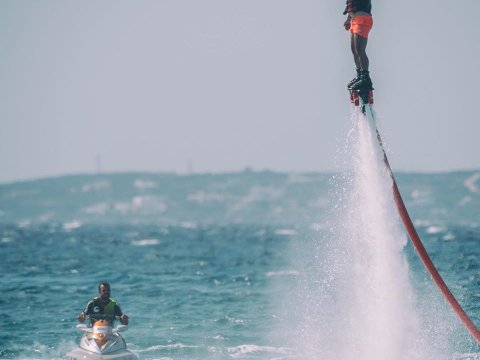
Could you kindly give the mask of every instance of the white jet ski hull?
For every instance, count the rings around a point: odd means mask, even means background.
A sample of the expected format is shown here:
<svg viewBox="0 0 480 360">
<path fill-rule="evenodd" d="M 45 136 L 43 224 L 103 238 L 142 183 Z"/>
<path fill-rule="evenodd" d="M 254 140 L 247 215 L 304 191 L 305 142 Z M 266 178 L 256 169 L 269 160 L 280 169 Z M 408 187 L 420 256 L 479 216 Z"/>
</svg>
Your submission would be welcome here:
<svg viewBox="0 0 480 360">
<path fill-rule="evenodd" d="M 118 334 L 120 331 L 124 331 L 128 328 L 124 325 L 120 325 L 113 329 L 110 321 L 100 320 L 94 323 L 93 327 L 89 327 L 84 324 L 78 324 L 76 328 L 86 333 L 81 337 L 79 347 L 66 354 L 67 360 L 138 360 L 138 357 L 126 348 L 126 343 L 122 336 Z"/>
<path fill-rule="evenodd" d="M 131 352 L 127 350 L 123 350 L 118 352 L 106 354 L 100 354 L 91 352 L 80 348 L 77 348 L 72 351 L 66 354 L 67 360 L 138 360 L 137 356 Z"/>
</svg>

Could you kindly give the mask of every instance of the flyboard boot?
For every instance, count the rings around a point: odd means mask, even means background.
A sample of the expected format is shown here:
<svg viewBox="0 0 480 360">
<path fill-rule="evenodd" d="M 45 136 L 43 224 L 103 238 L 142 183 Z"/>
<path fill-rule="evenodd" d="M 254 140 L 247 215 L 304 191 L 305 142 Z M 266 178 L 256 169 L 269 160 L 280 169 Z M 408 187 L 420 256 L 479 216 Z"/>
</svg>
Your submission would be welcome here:
<svg viewBox="0 0 480 360">
<path fill-rule="evenodd" d="M 350 91 L 350 89 L 356 82 L 360 80 L 361 69 L 360 68 L 356 68 L 356 75 L 347 85 L 347 87 Z"/>
<path fill-rule="evenodd" d="M 364 90 L 369 91 L 373 90 L 373 86 L 371 79 L 369 75 L 369 71 L 367 70 L 360 70 L 360 75 L 358 81 L 354 82 L 349 88 L 350 90 L 357 91 Z"/>
<path fill-rule="evenodd" d="M 349 89 L 350 93 L 350 100 L 354 106 L 361 106 L 362 112 L 365 113 L 365 105 L 369 105 L 373 104 L 373 90 L 374 90 L 372 82 L 370 78 L 368 70 L 361 70 L 359 80 L 354 83 Z"/>
</svg>

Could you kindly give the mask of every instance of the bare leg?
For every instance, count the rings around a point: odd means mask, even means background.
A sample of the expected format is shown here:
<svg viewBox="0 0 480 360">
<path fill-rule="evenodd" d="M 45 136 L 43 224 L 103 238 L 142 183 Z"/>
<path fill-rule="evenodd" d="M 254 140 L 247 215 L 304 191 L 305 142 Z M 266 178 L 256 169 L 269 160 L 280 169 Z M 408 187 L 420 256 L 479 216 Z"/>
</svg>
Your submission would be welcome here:
<svg viewBox="0 0 480 360">
<path fill-rule="evenodd" d="M 353 48 L 354 56 L 356 63 L 358 62 L 360 69 L 360 73 L 359 80 L 348 88 L 355 91 L 369 91 L 373 89 L 372 82 L 369 75 L 369 60 L 366 53 L 366 48 L 368 39 L 364 37 L 354 34 L 353 37 Z"/>
<path fill-rule="evenodd" d="M 355 36 L 357 36 L 352 33 L 351 36 L 351 49 L 353 56 L 356 68 L 358 69 L 361 68 L 360 63 L 359 57 L 358 57 L 356 49 Z"/>
<path fill-rule="evenodd" d="M 368 39 L 364 37 L 354 34 L 352 37 L 352 52 L 354 53 L 355 65 L 363 70 L 369 70 L 369 60 L 366 53 L 366 48 Z"/>
</svg>

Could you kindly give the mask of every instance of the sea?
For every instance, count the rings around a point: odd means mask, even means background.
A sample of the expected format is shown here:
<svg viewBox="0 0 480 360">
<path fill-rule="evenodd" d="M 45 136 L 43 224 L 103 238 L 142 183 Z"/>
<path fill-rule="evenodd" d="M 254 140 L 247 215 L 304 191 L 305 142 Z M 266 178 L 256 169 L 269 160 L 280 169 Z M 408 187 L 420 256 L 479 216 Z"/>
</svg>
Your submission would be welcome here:
<svg viewBox="0 0 480 360">
<path fill-rule="evenodd" d="M 480 349 L 436 288 L 407 237 L 393 204 L 390 178 L 378 154 L 374 137 L 361 113 L 354 113 L 339 154 L 339 171 L 328 173 L 283 173 L 250 170 L 221 174 L 123 173 L 75 175 L 0 184 L 0 359 L 61 359 L 77 345 L 81 335 L 76 329 L 76 318 L 89 300 L 97 295 L 98 282 L 110 282 L 113 296 L 130 319 L 128 331 L 122 333 L 130 350 L 141 359 L 306 359 L 373 360 L 434 359 L 469 360 L 480 359 Z M 439 173 L 396 173 L 396 180 L 421 239 L 445 282 L 474 323 L 480 326 L 480 170 Z"/>
</svg>

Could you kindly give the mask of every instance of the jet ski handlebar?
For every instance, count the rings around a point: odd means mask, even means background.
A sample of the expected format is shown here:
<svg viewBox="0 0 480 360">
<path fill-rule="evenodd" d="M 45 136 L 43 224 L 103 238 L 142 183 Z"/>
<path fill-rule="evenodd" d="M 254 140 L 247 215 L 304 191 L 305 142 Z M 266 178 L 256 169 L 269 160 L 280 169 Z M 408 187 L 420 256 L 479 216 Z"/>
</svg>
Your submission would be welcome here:
<svg viewBox="0 0 480 360">
<path fill-rule="evenodd" d="M 109 325 L 107 326 L 111 327 L 112 323 L 116 318 L 114 315 L 106 314 L 91 314 L 86 316 L 86 320 L 89 319 L 94 321 L 92 322 L 101 321 L 107 321 Z M 77 329 L 84 332 L 91 333 L 95 331 L 95 324 L 90 325 L 84 324 L 82 324 L 84 323 L 76 325 Z M 129 328 L 128 327 L 127 325 L 120 324 L 115 327 L 111 329 L 113 333 L 117 333 L 120 332 L 125 331 Z"/>
<path fill-rule="evenodd" d="M 86 319 L 90 319 L 94 321 L 102 321 L 100 320 L 107 321 L 111 322 L 117 319 L 115 315 L 107 314 L 88 314 L 90 315 L 86 315 Z"/>
</svg>

